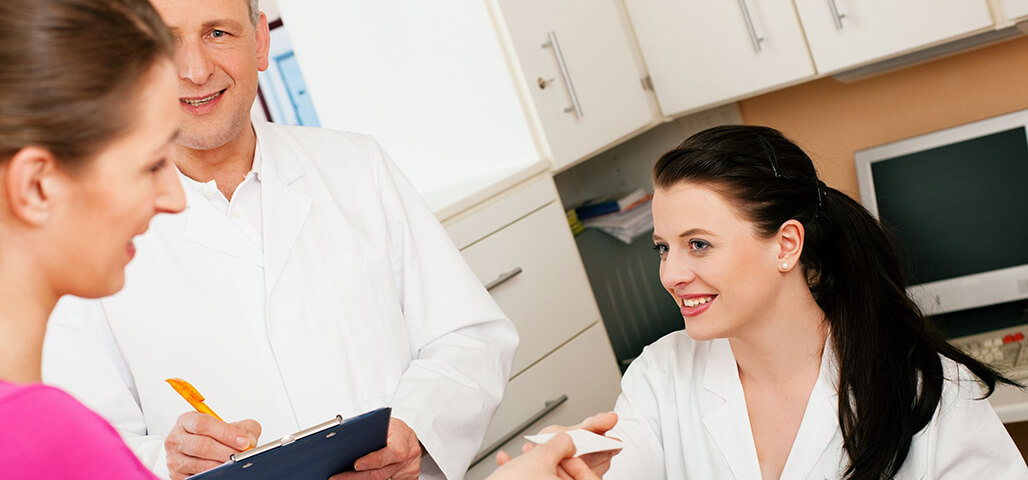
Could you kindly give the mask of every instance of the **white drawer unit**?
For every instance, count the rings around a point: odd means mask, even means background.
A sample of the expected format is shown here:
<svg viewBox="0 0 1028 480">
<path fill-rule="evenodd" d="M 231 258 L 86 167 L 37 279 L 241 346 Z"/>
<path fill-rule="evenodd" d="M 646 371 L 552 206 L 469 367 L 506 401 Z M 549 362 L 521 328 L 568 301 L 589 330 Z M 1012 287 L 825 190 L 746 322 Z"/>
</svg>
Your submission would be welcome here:
<svg viewBox="0 0 1028 480">
<path fill-rule="evenodd" d="M 597 322 L 575 338 L 511 381 L 504 398 L 487 432 L 483 448 L 479 455 L 480 460 L 472 466 L 465 478 L 471 480 L 483 479 L 496 468 L 495 457 L 497 451 L 502 450 L 514 457 L 519 456 L 524 442 L 523 435 L 536 433 L 548 425 L 573 425 L 594 414 L 612 410 L 620 389 L 620 377 L 611 348 L 602 324 Z"/>
<path fill-rule="evenodd" d="M 521 337 L 512 372 L 515 375 L 600 318 L 584 269 L 566 221 L 566 217 L 558 202 L 553 202 L 528 216 L 472 245 L 462 252 L 472 269 L 487 287 L 501 308 L 516 325 Z"/>
<path fill-rule="evenodd" d="M 522 443 L 520 436 L 526 432 L 533 433 L 549 424 L 574 424 L 591 415 L 612 409 L 620 388 L 620 372 L 581 260 L 550 174 L 545 173 L 519 183 L 443 221 L 444 225 L 472 269 L 518 329 L 520 341 L 505 396 L 485 436 L 479 461 L 466 478 L 483 478 L 495 469 L 494 456 L 499 447 L 516 455 Z"/>
</svg>

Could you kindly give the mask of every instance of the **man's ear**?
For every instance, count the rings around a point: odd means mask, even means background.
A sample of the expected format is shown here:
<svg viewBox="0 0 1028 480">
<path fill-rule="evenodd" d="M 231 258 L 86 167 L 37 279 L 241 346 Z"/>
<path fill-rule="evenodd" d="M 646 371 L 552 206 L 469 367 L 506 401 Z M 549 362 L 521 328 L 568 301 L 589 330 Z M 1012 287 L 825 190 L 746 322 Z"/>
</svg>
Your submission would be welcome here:
<svg viewBox="0 0 1028 480">
<path fill-rule="evenodd" d="M 44 223 L 49 216 L 52 206 L 53 194 L 57 184 L 56 174 L 59 172 L 57 160 L 50 151 L 40 147 L 24 147 L 8 160 L 4 182 L 6 199 L 13 216 L 29 224 L 38 225 Z"/>
<path fill-rule="evenodd" d="M 788 271 L 795 267 L 799 262 L 803 249 L 805 237 L 805 231 L 801 222 L 791 219 L 784 223 L 780 227 L 776 238 L 777 242 L 779 270 L 783 271 Z"/>
<path fill-rule="evenodd" d="M 270 32 L 266 16 L 264 12 L 260 12 L 258 21 L 255 30 L 257 50 L 257 65 L 259 71 L 266 71 L 269 66 L 270 36 Z"/>
</svg>

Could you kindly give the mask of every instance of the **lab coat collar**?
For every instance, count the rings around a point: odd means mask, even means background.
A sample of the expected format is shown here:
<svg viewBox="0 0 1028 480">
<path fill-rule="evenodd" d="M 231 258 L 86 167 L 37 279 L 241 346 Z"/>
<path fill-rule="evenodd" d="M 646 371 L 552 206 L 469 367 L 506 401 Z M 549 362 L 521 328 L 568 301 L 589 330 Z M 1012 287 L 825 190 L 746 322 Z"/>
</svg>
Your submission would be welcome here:
<svg viewBox="0 0 1028 480">
<path fill-rule="evenodd" d="M 305 175 L 306 153 L 292 136 L 265 123 L 255 123 L 254 127 L 262 154 L 262 188 L 261 192 L 264 238 L 265 292 L 270 296 L 284 268 L 290 252 L 298 239 L 310 212 L 312 201 L 295 183 Z"/>
<path fill-rule="evenodd" d="M 728 339 L 716 339 L 710 342 L 708 358 L 703 381 L 705 404 L 712 406 L 703 419 L 704 424 L 728 463 L 736 479 L 761 478 L 760 470 L 744 395 L 735 358 Z M 804 479 L 808 477 L 824 454 L 834 436 L 839 434 L 837 415 L 837 391 L 838 371 L 831 339 L 829 335 L 822 355 L 819 375 L 808 401 L 801 423 L 780 479 Z"/>
<path fill-rule="evenodd" d="M 181 215 L 185 217 L 183 231 L 183 240 L 195 243 L 241 260 L 262 266 L 263 262 L 261 252 L 256 248 L 239 248 L 240 245 L 253 245 L 245 234 L 225 219 L 225 215 L 217 210 L 201 192 L 198 188 L 191 184 L 192 180 L 179 172 L 181 182 L 186 198 L 186 209 Z"/>
</svg>

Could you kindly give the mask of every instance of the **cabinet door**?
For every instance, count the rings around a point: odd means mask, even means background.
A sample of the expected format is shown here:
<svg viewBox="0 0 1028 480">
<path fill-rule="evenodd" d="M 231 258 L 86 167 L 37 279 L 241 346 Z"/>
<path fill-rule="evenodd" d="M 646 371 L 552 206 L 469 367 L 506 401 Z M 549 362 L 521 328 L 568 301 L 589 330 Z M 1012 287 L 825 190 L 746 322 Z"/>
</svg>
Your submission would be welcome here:
<svg viewBox="0 0 1028 480">
<path fill-rule="evenodd" d="M 899 54 L 905 53 L 990 27 L 993 23 L 986 0 L 796 0 L 796 6 L 803 25 L 818 72 L 831 73 Z"/>
<path fill-rule="evenodd" d="M 1004 5 L 1007 17 L 1012 20 L 1022 20 L 1028 17 L 1028 0 L 1004 0 Z"/>
<path fill-rule="evenodd" d="M 640 69 L 622 7 L 617 0 L 498 0 L 498 4 L 523 76 L 528 86 L 555 168 L 559 170 L 608 146 L 625 136 L 650 124 L 655 118 L 650 99 L 641 81 L 646 76 Z"/>
<path fill-rule="evenodd" d="M 739 98 L 814 75 L 814 71 L 791 0 L 626 0 L 626 5 L 662 110 L 665 114 L 673 115 L 685 113 Z"/>
</svg>

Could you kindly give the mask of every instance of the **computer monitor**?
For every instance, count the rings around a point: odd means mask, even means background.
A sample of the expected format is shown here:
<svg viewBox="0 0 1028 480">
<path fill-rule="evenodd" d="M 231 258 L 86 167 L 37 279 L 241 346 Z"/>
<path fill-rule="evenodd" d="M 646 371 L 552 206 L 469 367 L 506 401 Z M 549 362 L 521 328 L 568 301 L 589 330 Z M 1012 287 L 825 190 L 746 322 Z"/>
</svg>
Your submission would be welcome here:
<svg viewBox="0 0 1028 480">
<path fill-rule="evenodd" d="M 909 293 L 927 315 L 933 315 L 1028 298 L 1028 128 L 1028 114 L 1025 110 L 911 138 L 855 152 L 856 168 L 862 203 L 892 232 L 908 272 Z"/>
</svg>

